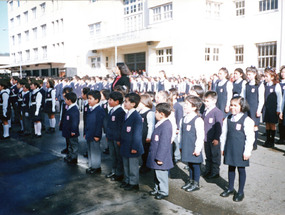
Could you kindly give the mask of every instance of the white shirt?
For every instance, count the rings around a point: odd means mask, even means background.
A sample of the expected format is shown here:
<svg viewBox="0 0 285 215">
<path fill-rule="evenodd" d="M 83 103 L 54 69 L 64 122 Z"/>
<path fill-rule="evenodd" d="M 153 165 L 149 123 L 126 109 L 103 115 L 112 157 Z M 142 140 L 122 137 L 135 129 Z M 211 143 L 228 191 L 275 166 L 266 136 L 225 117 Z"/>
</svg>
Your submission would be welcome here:
<svg viewBox="0 0 285 215">
<path fill-rule="evenodd" d="M 255 141 L 254 122 L 250 117 L 246 117 L 243 124 L 244 128 L 245 137 L 245 148 L 243 154 L 243 155 L 247 156 L 251 156 L 251 152 L 253 148 L 254 141 Z M 221 151 L 224 151 L 228 129 L 227 122 L 228 117 L 226 118 L 225 118 L 223 122 L 222 133 L 220 138 L 221 146 Z M 239 113 L 235 115 L 234 114 L 231 120 L 232 122 L 236 122 L 245 114 L 243 113 Z"/>
<path fill-rule="evenodd" d="M 1 89 L 2 96 L 3 104 L 2 102 L 3 115 L 6 116 L 8 104 L 9 96 L 9 91 L 7 89 L 3 89 L 2 91 Z M 6 92 L 8 93 L 3 93 L 5 92 Z"/>
<path fill-rule="evenodd" d="M 72 107 L 77 105 L 78 104 L 74 103 L 70 105 L 67 110 L 70 110 Z"/>
<path fill-rule="evenodd" d="M 93 106 L 89 106 L 89 110 L 92 111 L 101 104 L 98 103 L 97 104 Z"/>
<path fill-rule="evenodd" d="M 40 93 L 37 93 L 39 90 L 38 88 L 34 90 L 33 90 L 32 94 L 36 94 L 36 92 L 37 94 L 36 99 L 36 108 L 35 115 L 38 115 L 39 114 L 40 106 L 41 108 L 42 98 L 42 94 Z"/>
<path fill-rule="evenodd" d="M 129 118 L 129 116 L 137 109 L 133 108 L 131 109 L 126 113 L 125 120 Z"/>
</svg>

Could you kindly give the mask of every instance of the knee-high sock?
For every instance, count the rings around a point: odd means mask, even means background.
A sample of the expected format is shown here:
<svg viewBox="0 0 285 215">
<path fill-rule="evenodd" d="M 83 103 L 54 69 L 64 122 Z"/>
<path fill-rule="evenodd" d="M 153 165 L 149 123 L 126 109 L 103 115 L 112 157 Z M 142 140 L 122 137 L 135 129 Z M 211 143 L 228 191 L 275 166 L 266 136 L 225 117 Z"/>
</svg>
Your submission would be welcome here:
<svg viewBox="0 0 285 215">
<path fill-rule="evenodd" d="M 56 123 L 56 119 L 54 118 L 52 118 L 51 121 L 51 128 L 55 128 Z"/>
<path fill-rule="evenodd" d="M 41 135 L 41 130 L 42 126 L 41 122 L 39 122 L 37 123 L 37 127 L 38 133 L 36 134 Z"/>
<path fill-rule="evenodd" d="M 7 125 L 3 125 L 3 137 L 8 137 L 9 135 L 9 124 Z"/>
<path fill-rule="evenodd" d="M 228 169 L 228 173 L 229 187 L 228 189 L 232 191 L 234 188 L 235 173 L 235 168 L 237 168 L 233 166 L 229 166 Z"/>
<path fill-rule="evenodd" d="M 271 130 L 266 130 L 266 137 L 267 137 L 266 141 L 269 142 L 270 142 L 270 140 Z"/>
<path fill-rule="evenodd" d="M 52 119 L 49 119 L 49 123 L 51 129 L 52 126 Z"/>
<path fill-rule="evenodd" d="M 259 131 L 255 131 L 255 137 L 254 146 L 257 146 L 258 132 Z"/>
<path fill-rule="evenodd" d="M 36 136 L 38 133 L 38 129 L 37 124 L 38 123 L 34 122 L 34 131 Z"/>
<path fill-rule="evenodd" d="M 244 188 L 246 179 L 246 174 L 245 167 L 238 167 L 239 177 L 239 188 L 238 193 L 242 194 L 244 192 Z"/>
<path fill-rule="evenodd" d="M 275 141 L 275 136 L 276 130 L 271 130 L 271 136 L 270 134 L 271 138 L 271 142 L 274 143 Z"/>
</svg>

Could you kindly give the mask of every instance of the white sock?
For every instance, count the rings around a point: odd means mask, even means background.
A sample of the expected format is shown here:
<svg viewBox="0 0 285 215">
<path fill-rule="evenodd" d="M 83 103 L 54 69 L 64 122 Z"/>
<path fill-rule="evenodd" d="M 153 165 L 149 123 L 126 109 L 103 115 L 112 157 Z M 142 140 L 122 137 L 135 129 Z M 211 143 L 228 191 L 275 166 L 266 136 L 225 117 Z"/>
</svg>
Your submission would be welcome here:
<svg viewBox="0 0 285 215">
<path fill-rule="evenodd" d="M 51 129 L 52 126 L 52 119 L 49 119 L 49 123 Z"/>
<path fill-rule="evenodd" d="M 8 122 L 9 128 L 11 128 L 11 119 L 9 119 Z"/>
<path fill-rule="evenodd" d="M 51 121 L 51 128 L 55 128 L 56 123 L 56 119 L 54 118 L 52 118 Z"/>
<path fill-rule="evenodd" d="M 38 134 L 37 123 L 34 122 L 34 126 L 35 134 L 37 135 Z"/>
<path fill-rule="evenodd" d="M 41 131 L 42 125 L 40 121 L 38 124 L 37 122 L 38 135 L 41 135 Z"/>
<path fill-rule="evenodd" d="M 23 120 L 20 120 L 21 130 L 22 131 L 24 131 L 24 127 Z"/>
<path fill-rule="evenodd" d="M 3 137 L 8 137 L 9 135 L 9 125 L 3 125 Z"/>
</svg>

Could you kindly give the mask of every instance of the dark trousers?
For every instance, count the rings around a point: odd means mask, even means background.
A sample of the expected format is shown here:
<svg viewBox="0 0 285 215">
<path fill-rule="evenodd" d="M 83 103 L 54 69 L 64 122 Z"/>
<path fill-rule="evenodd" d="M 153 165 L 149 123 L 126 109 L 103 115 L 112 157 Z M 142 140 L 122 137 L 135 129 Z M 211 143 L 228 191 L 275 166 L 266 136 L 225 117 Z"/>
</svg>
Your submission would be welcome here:
<svg viewBox="0 0 285 215">
<path fill-rule="evenodd" d="M 238 193 L 243 194 L 244 190 L 245 183 L 246 179 L 246 174 L 245 167 L 237 167 L 238 168 L 239 178 L 239 186 Z M 235 166 L 229 166 L 228 170 L 229 186 L 229 190 L 233 190 L 234 188 L 235 172 L 236 167 Z"/>
<path fill-rule="evenodd" d="M 205 162 L 206 160 L 206 171 L 211 173 L 212 174 L 219 174 L 221 162 L 221 155 L 220 142 L 218 145 L 214 146 L 213 143 L 207 142 L 206 143 L 205 141 L 204 146 L 206 157 Z"/>
<path fill-rule="evenodd" d="M 68 154 L 67 156 L 72 159 L 77 159 L 78 153 L 78 137 L 73 137 L 69 138 L 66 138 L 66 142 L 68 143 Z"/>
</svg>

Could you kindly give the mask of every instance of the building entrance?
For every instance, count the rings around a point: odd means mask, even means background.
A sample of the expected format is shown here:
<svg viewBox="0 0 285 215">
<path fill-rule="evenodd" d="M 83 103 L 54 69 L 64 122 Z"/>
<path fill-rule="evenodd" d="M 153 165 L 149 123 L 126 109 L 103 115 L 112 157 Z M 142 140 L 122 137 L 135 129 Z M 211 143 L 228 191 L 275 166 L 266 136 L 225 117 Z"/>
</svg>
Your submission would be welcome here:
<svg viewBox="0 0 285 215">
<path fill-rule="evenodd" d="M 141 70 L 142 73 L 142 70 L 145 70 L 145 52 L 140 52 L 142 53 L 125 54 L 124 59 L 125 57 L 125 62 L 131 71 L 135 71 L 139 72 Z"/>
</svg>

